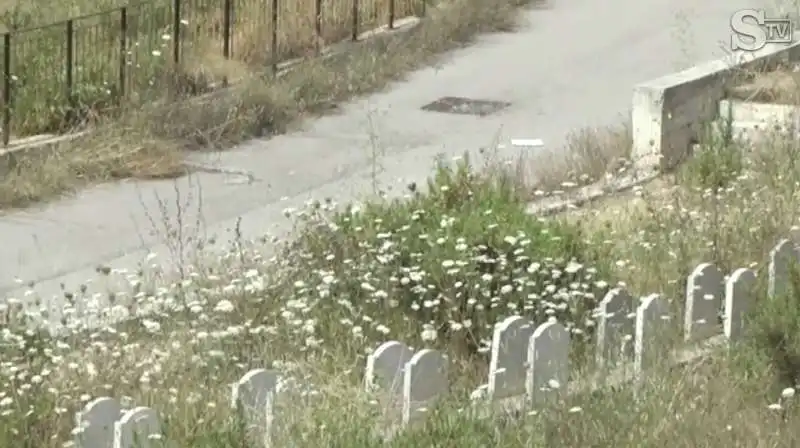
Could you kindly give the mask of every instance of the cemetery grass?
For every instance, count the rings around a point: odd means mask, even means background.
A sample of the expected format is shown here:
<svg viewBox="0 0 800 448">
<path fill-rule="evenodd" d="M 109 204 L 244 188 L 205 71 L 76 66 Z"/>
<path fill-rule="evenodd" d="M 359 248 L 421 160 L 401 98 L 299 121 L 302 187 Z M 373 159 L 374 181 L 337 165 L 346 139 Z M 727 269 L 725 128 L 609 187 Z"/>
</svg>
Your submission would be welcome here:
<svg viewBox="0 0 800 448">
<path fill-rule="evenodd" d="M 512 31 L 518 23 L 517 8 L 531 2 L 523 0 L 456 0 L 447 3 L 447 9 L 429 6 L 425 20 L 410 32 L 369 40 L 334 58 L 309 60 L 278 79 L 253 70 L 247 64 L 211 56 L 197 63 L 211 79 L 225 77 L 242 80 L 231 87 L 206 96 L 177 101 L 173 98 L 156 98 L 145 106 L 126 109 L 120 114 L 99 119 L 90 134 L 64 143 L 30 157 L 21 157 L 0 183 L 0 208 L 15 208 L 53 199 L 90 185 L 126 178 L 148 179 L 180 176 L 189 171 L 182 161 L 186 150 L 222 150 L 246 139 L 289 131 L 309 116 L 335 111 L 335 105 L 350 98 L 379 90 L 416 69 L 435 63 L 443 53 L 467 44 L 481 33 Z M 183 80 L 187 74 L 171 74 Z"/>
<path fill-rule="evenodd" d="M 680 317 L 685 278 L 699 262 L 713 262 L 725 272 L 744 266 L 763 272 L 768 250 L 798 225 L 800 174 L 797 143 L 778 140 L 754 150 L 713 142 L 678 172 L 620 198 L 560 216 L 541 218 L 526 215 L 523 208 L 530 191 L 513 169 L 499 169 L 497 161 L 441 161 L 427 186 L 410 186 L 403 199 L 374 198 L 359 205 L 336 204 L 323 198 L 285 215 L 295 223 L 295 238 L 281 241 L 234 232 L 229 243 L 208 242 L 176 283 L 160 275 L 159 259 L 151 259 L 136 273 L 98 267 L 110 282 L 129 285 L 104 297 L 84 297 L 78 289 L 64 295 L 75 307 L 65 309 L 65 332 L 57 337 L 25 329 L 42 315 L 21 312 L 14 299 L 6 312 L 0 369 L 0 442 L 5 446 L 59 447 L 72 438 L 74 413 L 93 397 L 112 396 L 127 405 L 155 408 L 163 425 L 160 446 L 243 447 L 242 433 L 229 403 L 230 385 L 252 368 L 273 368 L 285 376 L 275 435 L 280 446 L 382 446 L 373 429 L 385 410 L 362 385 L 366 352 L 389 339 L 442 350 L 450 356 L 451 394 L 418 426 L 397 434 L 389 446 L 606 446 L 722 446 L 726 441 L 748 446 L 793 446 L 800 436 L 791 393 L 800 373 L 800 295 L 792 294 L 770 301 L 760 298 L 746 340 L 729 352 L 694 364 L 658 370 L 636 401 L 627 387 L 574 395 L 540 411 L 483 420 L 464 412 L 471 390 L 486 381 L 486 346 L 494 321 L 518 312 L 540 323 L 553 315 L 569 328 L 576 343 L 571 354 L 576 378 L 591 368 L 590 343 L 594 331 L 593 309 L 603 292 L 619 283 L 636 295 L 662 294 Z M 109 300 L 117 317 L 150 307 L 160 312 L 102 329 L 82 328 L 89 311 L 80 305 L 95 300 Z M 36 302 L 35 285 L 23 299 Z"/>
</svg>

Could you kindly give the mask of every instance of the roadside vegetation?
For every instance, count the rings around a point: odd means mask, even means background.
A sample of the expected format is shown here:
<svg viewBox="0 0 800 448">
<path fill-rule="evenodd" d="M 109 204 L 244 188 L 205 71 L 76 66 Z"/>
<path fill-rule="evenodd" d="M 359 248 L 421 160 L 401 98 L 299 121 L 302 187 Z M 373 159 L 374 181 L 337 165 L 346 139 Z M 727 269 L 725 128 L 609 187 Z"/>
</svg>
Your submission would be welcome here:
<svg viewBox="0 0 800 448">
<path fill-rule="evenodd" d="M 46 146 L 46 150 L 26 151 L 2 161 L 4 175 L 0 185 L 0 208 L 15 208 L 53 199 L 90 185 L 126 178 L 149 179 L 181 176 L 192 170 L 183 163 L 186 151 L 223 150 L 246 139 L 286 132 L 305 118 L 332 111 L 339 102 L 378 91 L 416 69 L 435 63 L 442 54 L 467 44 L 482 33 L 511 32 L 519 23 L 518 8 L 534 2 L 519 0 L 456 0 L 426 6 L 422 22 L 409 31 L 385 34 L 342 47 L 347 50 L 326 58 L 310 58 L 278 77 L 271 75 L 269 55 L 263 50 L 271 31 L 254 23 L 237 23 L 231 59 L 225 59 L 219 50 L 222 41 L 218 31 L 222 14 L 214 8 L 194 11 L 190 24 L 200 26 L 183 37 L 192 40 L 184 49 L 184 60 L 177 68 L 170 64 L 170 33 L 168 28 L 138 27 L 137 64 L 143 66 L 132 80 L 140 84 L 138 93 L 118 107 L 109 98 L 99 99 L 94 96 L 115 92 L 112 87 L 117 78 L 108 67 L 117 68 L 114 58 L 90 64 L 99 70 L 94 78 L 90 72 L 75 78 L 76 85 L 90 97 L 79 97 L 81 116 L 76 128 L 92 131 L 82 136 Z M 17 55 L 16 64 L 31 73 L 16 73 L 13 130 L 21 135 L 44 132 L 62 132 L 74 129 L 74 110 L 64 108 L 62 75 L 50 68 L 62 64 L 54 49 L 60 49 L 64 38 L 61 27 L 46 39 L 33 39 L 35 46 Z M 314 55 L 317 48 L 348 38 L 347 34 L 314 41 L 313 1 L 297 3 L 304 11 L 280 10 L 281 18 L 297 16 L 297 20 L 281 20 L 279 58 Z M 380 25 L 388 15 L 388 2 L 361 2 L 361 32 Z M 323 11 L 333 22 L 324 22 L 323 30 L 340 31 L 347 23 L 350 10 L 338 4 L 335 11 Z M 30 10 L 21 5 L 14 12 L 26 24 L 50 21 L 63 16 L 44 16 L 46 8 Z M 234 2 L 247 20 L 267 21 L 266 10 L 250 13 L 250 9 L 265 5 L 260 1 Z M 422 15 L 421 2 L 395 1 L 395 16 Z M 93 24 L 89 31 L 111 29 L 118 24 L 114 21 Z M 81 47 L 88 57 L 109 52 L 87 52 L 94 47 L 89 40 Z M 164 16 L 165 11 L 141 10 L 142 17 Z M 91 10 L 82 3 L 70 9 L 75 13 Z M 37 79 L 48 73 L 60 74 L 53 79 Z M 212 90 L 227 80 L 229 88 Z"/>
<path fill-rule="evenodd" d="M 700 262 L 712 262 L 728 274 L 738 267 L 753 268 L 764 282 L 768 251 L 781 239 L 797 235 L 800 225 L 800 145 L 780 132 L 753 145 L 710 133 L 684 165 L 646 184 L 548 217 L 526 213 L 528 202 L 631 171 L 629 129 L 621 128 L 577 131 L 564 145 L 569 158 L 543 174 L 540 160 L 439 160 L 426 185 L 410 185 L 400 199 L 381 196 L 381 187 L 358 204 L 323 198 L 284 212 L 295 228 L 290 238 L 278 240 L 234 230 L 232 241 L 205 241 L 176 276 L 161 275 L 162 260 L 152 256 L 136 271 L 97 267 L 116 287 L 100 297 L 65 290 L 64 308 L 52 309 L 32 284 L 22 297 L 5 298 L 0 338 L 0 446 L 41 448 L 73 446 L 75 413 L 95 397 L 111 396 L 127 407 L 146 406 L 156 410 L 163 427 L 151 446 L 214 448 L 247 447 L 237 412 L 230 405 L 230 385 L 253 368 L 272 368 L 283 374 L 275 445 L 348 447 L 411 446 L 518 447 L 583 446 L 653 447 L 797 446 L 800 438 L 795 392 L 800 378 L 800 275 L 786 293 L 775 298 L 757 297 L 743 342 L 694 363 L 657 370 L 635 395 L 629 385 L 569 396 L 561 403 L 517 415 L 483 419 L 463 411 L 474 388 L 486 381 L 488 345 L 495 322 L 518 313 L 540 324 L 553 316 L 568 328 L 575 342 L 571 355 L 575 378 L 591 368 L 597 303 L 609 288 L 621 285 L 637 297 L 655 293 L 667 298 L 675 317 L 670 336 L 680 336 L 686 277 Z M 389 39 L 381 52 L 367 44 L 338 62 L 312 62 L 278 81 L 248 80 L 234 87 L 208 107 L 150 107 L 101 128 L 83 141 L 85 151 L 108 150 L 103 173 L 87 179 L 112 178 L 111 172 L 147 171 L 153 160 L 164 161 L 182 150 L 239 141 L 266 127 L 279 130 L 320 104 L 369 91 L 432 59 L 440 51 L 465 43 L 478 32 L 510 29 L 514 22 L 513 3 L 461 1 L 463 16 L 431 12 L 431 18 L 402 41 Z M 373 430 L 384 411 L 362 385 L 366 355 L 388 339 L 441 350 L 449 355 L 451 391 L 423 422 L 383 442 Z M 78 166 L 55 156 L 29 165 L 0 184 L 2 203 L 18 205 L 77 187 L 69 173 L 91 171 L 88 159 Z M 293 106 L 280 87 L 301 89 L 309 100 Z M 338 63 L 356 64 L 348 83 L 333 77 Z M 39 329 L 43 320 L 59 322 L 58 333 Z M 121 135 L 137 137 L 138 149 L 122 145 Z M 143 161 L 136 151 L 150 151 L 162 158 Z M 45 190 L 29 173 L 53 180 Z M 126 153 L 126 171 L 113 158 Z"/>
<path fill-rule="evenodd" d="M 796 335 L 800 320 L 796 292 L 765 304 L 763 297 L 750 317 L 747 342 L 700 362 L 660 372 L 636 400 L 627 386 L 569 397 L 568 401 L 537 413 L 497 421 L 476 419 L 460 411 L 474 387 L 486 381 L 488 344 L 495 321 L 517 312 L 539 323 L 554 315 L 569 328 L 578 344 L 571 355 L 576 366 L 589 364 L 594 327 L 594 308 L 606 289 L 619 283 L 638 296 L 656 292 L 671 299 L 676 317 L 681 314 L 686 274 L 701 261 L 713 262 L 729 273 L 738 266 L 763 270 L 768 250 L 797 225 L 800 170 L 795 163 L 798 148 L 793 141 L 775 138 L 768 147 L 750 149 L 714 140 L 679 170 L 634 190 L 548 218 L 524 213 L 531 187 L 518 176 L 523 169 L 494 161 L 440 161 L 426 186 L 415 186 L 402 199 L 372 198 L 357 206 L 321 199 L 300 210 L 285 211 L 296 227 L 293 239 L 275 241 L 241 236 L 227 245 L 217 243 L 203 248 L 175 282 L 147 274 L 154 268 L 145 265 L 140 272 L 104 271 L 130 285 L 108 297 L 116 305 L 98 315 L 84 305 L 93 298 L 70 294 L 59 336 L 29 330 L 31 322 L 48 316 L 9 303 L 3 335 L 0 393 L 0 440 L 9 446 L 56 447 L 71 439 L 75 413 L 93 397 L 110 395 L 130 405 L 153 407 L 163 422 L 163 446 L 238 447 L 244 442 L 229 404 L 229 385 L 253 367 L 273 368 L 285 374 L 287 405 L 281 408 L 279 438 L 301 446 L 380 446 L 372 430 L 381 411 L 362 387 L 365 355 L 387 339 L 443 350 L 451 357 L 452 394 L 421 425 L 396 435 L 391 446 L 431 445 L 454 442 L 464 446 L 588 446 L 611 443 L 617 446 L 713 446 L 730 441 L 755 446 L 790 446 L 798 439 L 791 391 L 800 373 L 800 348 Z M 97 321 L 123 318 L 150 310 L 148 315 L 106 327 Z M 594 151 L 591 160 L 604 160 L 595 172 L 618 166 Z M 597 151 L 624 155 L 625 149 L 597 146 Z M 35 298 L 35 286 L 25 299 Z"/>
</svg>

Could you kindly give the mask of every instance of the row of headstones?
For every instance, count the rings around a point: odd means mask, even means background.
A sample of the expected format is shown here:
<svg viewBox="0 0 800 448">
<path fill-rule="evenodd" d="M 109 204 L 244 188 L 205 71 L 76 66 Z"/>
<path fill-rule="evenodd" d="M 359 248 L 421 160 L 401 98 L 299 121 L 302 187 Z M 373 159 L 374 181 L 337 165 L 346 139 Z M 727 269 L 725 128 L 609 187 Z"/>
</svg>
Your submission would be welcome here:
<svg viewBox="0 0 800 448">
<path fill-rule="evenodd" d="M 522 396 L 525 402 L 534 405 L 568 389 L 570 332 L 554 319 L 535 328 L 529 320 L 512 315 L 496 325 L 493 335 L 488 383 L 480 389 L 489 401 Z M 447 355 L 437 350 L 423 349 L 415 352 L 401 341 L 385 342 L 368 356 L 365 377 L 365 386 L 370 393 L 378 391 L 399 407 L 401 425 L 406 425 L 424 415 L 448 390 Z M 607 368 L 623 363 L 632 363 L 635 378 L 641 378 L 650 360 L 662 354 L 647 350 L 650 341 L 670 319 L 667 303 L 657 295 L 646 296 L 636 306 L 633 296 L 620 287 L 606 293 L 597 310 L 596 360 L 598 367 Z M 723 310 L 723 333 L 730 342 L 742 337 L 744 315 L 752 302 L 756 275 L 751 269 L 739 268 L 726 278 L 714 264 L 704 263 L 695 268 L 687 280 L 683 338 L 688 342 L 702 341 L 718 334 L 718 311 Z M 77 416 L 76 444 L 84 448 L 148 448 L 147 442 L 161 431 L 156 412 L 143 406 L 124 411 L 116 400 L 104 396 L 91 402 Z M 278 390 L 279 374 L 274 371 L 254 369 L 243 376 L 232 388 L 231 405 L 236 407 L 259 446 L 268 446 L 275 416 L 273 402 Z M 791 266 L 799 260 L 797 247 L 788 240 L 783 240 L 770 251 L 768 289 L 769 298 L 788 291 Z"/>
<path fill-rule="evenodd" d="M 473 395 L 492 401 L 521 397 L 524 403 L 534 405 L 550 398 L 553 393 L 567 391 L 570 332 L 558 322 L 551 321 L 537 327 L 530 321 L 518 316 L 511 316 L 496 325 L 493 335 L 488 382 Z M 640 380 L 649 365 L 665 355 L 651 348 L 651 340 L 661 333 L 664 323 L 671 321 L 668 303 L 657 295 L 647 296 L 636 304 L 634 298 L 621 287 L 608 292 L 599 305 L 597 312 L 596 368 L 609 369 L 624 363 L 632 368 L 634 379 Z M 368 391 L 379 390 L 401 408 L 402 424 L 406 425 L 424 412 L 448 391 L 447 355 L 427 348 L 416 352 L 401 341 L 389 341 L 377 348 L 367 359 L 365 381 Z M 746 268 L 736 269 L 727 279 L 714 264 L 704 263 L 696 267 L 687 279 L 683 328 L 685 341 L 691 343 L 703 341 L 719 335 L 718 317 L 722 310 L 723 334 L 728 342 L 740 340 L 744 329 L 744 317 L 754 300 L 755 272 Z M 768 296 L 773 297 L 788 291 L 791 266 L 800 260 L 796 246 L 790 240 L 782 240 L 769 253 Z"/>
<path fill-rule="evenodd" d="M 148 448 L 162 445 L 156 441 L 161 438 L 162 431 L 161 423 L 155 410 L 147 407 L 137 407 L 125 410 L 117 400 L 107 397 L 100 397 L 89 402 L 76 416 L 76 429 L 73 431 L 75 446 L 79 448 Z M 270 437 L 274 413 L 273 400 L 278 391 L 279 377 L 277 372 L 264 369 L 253 369 L 242 376 L 240 380 L 232 385 L 231 405 L 238 413 L 244 423 L 244 429 L 255 442 L 254 446 L 271 447 Z"/>
</svg>

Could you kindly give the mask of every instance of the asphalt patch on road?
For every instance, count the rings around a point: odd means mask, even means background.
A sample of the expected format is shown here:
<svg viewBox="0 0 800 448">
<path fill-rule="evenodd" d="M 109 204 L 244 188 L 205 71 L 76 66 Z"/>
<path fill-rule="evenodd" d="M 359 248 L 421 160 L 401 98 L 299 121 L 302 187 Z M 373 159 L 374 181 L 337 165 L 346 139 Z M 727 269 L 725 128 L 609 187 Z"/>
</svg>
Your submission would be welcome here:
<svg viewBox="0 0 800 448">
<path fill-rule="evenodd" d="M 483 117 L 497 113 L 509 107 L 511 103 L 502 101 L 479 99 L 474 99 L 462 97 L 451 97 L 450 96 L 440 98 L 435 101 L 425 105 L 421 108 L 423 111 L 467 115 L 474 115 Z"/>
</svg>

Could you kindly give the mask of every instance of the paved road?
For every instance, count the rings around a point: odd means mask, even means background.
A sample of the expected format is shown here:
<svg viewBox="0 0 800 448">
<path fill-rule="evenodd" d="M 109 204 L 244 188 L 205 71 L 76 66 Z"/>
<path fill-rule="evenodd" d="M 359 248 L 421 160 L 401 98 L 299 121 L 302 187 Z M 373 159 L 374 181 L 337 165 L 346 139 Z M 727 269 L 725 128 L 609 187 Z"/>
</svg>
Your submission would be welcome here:
<svg viewBox="0 0 800 448">
<path fill-rule="evenodd" d="M 1 217 L 0 288 L 7 297 L 22 297 L 14 276 L 38 283 L 37 290 L 44 301 L 54 296 L 65 283 L 69 289 L 98 277 L 94 270 L 98 264 L 133 268 L 150 249 L 168 256 L 169 251 L 152 232 L 149 215 L 160 222 L 157 197 L 167 200 L 174 220 L 176 190 L 184 197 L 202 188 L 202 218 L 206 234 L 224 235 L 240 216 L 246 236 L 287 229 L 281 210 L 310 198 L 335 197 L 340 201 L 370 193 L 370 134 L 376 135 L 383 154 L 381 182 L 401 186 L 408 181 L 425 179 L 436 153 L 456 155 L 491 143 L 499 131 L 502 138 L 537 137 L 554 146 L 572 129 L 618 122 L 629 109 L 632 85 L 722 54 L 721 45 L 729 42 L 729 16 L 737 9 L 755 5 L 738 0 L 557 0 L 551 9 L 520 12 L 528 24 L 518 33 L 486 36 L 470 48 L 454 52 L 439 67 L 422 70 L 383 93 L 345 105 L 341 114 L 312 121 L 302 132 L 248 143 L 218 157 L 222 166 L 250 170 L 261 182 L 231 184 L 228 176 L 205 174 L 176 182 L 123 183 L 98 187 L 53 204 Z M 505 100 L 513 104 L 502 113 L 488 118 L 436 114 L 419 110 L 422 105 L 446 95 Z M 100 291 L 108 286 L 97 280 L 89 288 Z M 190 210 L 184 220 L 195 221 L 197 214 Z M 190 209 L 198 209 L 196 196 Z"/>
</svg>

